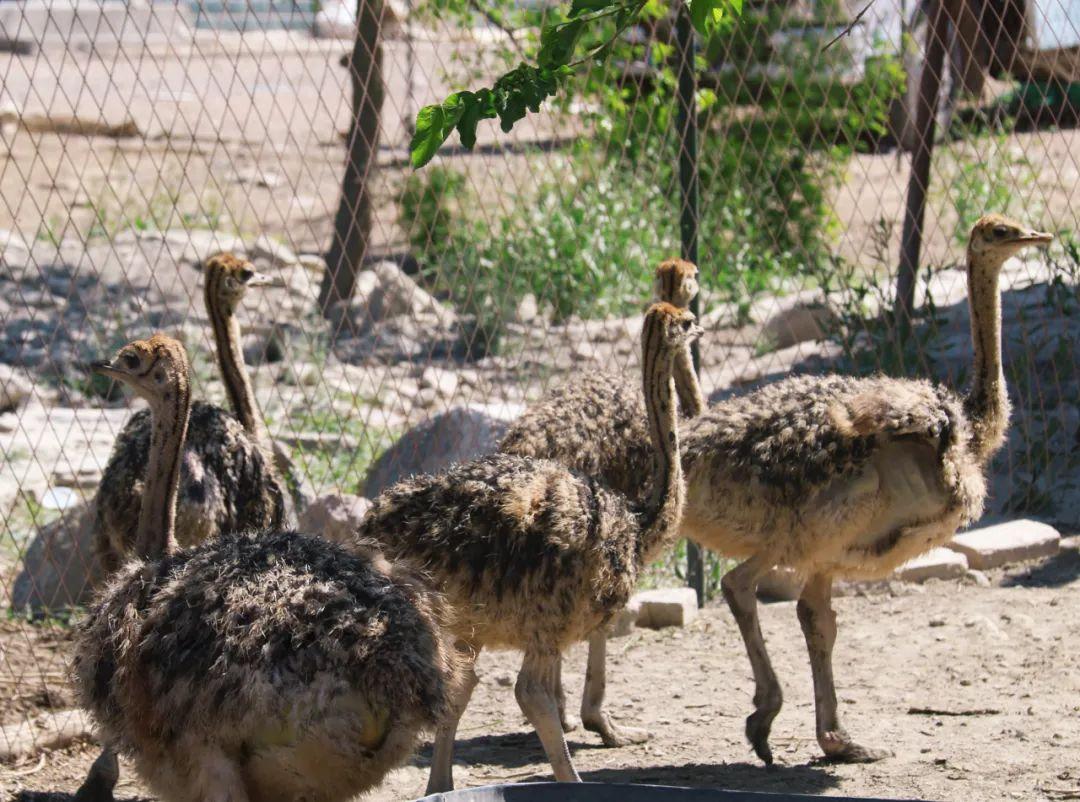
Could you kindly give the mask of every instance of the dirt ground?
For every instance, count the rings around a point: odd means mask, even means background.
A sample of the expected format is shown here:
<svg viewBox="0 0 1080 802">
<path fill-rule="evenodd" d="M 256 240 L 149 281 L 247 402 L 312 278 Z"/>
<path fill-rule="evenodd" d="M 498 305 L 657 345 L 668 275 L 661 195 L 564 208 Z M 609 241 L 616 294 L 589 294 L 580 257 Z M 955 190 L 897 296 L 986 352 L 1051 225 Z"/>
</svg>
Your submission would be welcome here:
<svg viewBox="0 0 1080 802">
<path fill-rule="evenodd" d="M 786 705 L 775 723 L 772 741 L 778 764 L 768 769 L 758 763 L 743 740 L 742 727 L 753 689 L 737 629 L 725 608 L 711 605 L 686 630 L 639 631 L 613 642 L 609 654 L 609 709 L 620 722 L 647 727 L 654 735 L 647 744 L 604 750 L 594 734 L 576 731 L 568 737 L 576 765 L 586 780 L 927 800 L 1075 799 L 1080 792 L 1080 634 L 1074 614 L 1080 605 L 1080 552 L 1069 548 L 1053 559 L 996 574 L 990 588 L 952 582 L 892 586 L 888 593 L 837 598 L 840 629 L 835 661 L 842 716 L 849 731 L 865 743 L 894 750 L 893 758 L 871 765 L 831 765 L 820 761 L 814 736 L 811 680 L 793 603 L 762 605 L 763 628 L 786 693 Z M 482 679 L 460 729 L 455 774 L 458 787 L 551 779 L 539 742 L 517 709 L 512 688 L 518 656 L 502 652 L 482 656 Z M 3 693 L 3 720 L 8 723 L 37 708 L 71 703 L 61 678 L 68 637 L 63 627 L 33 627 L 8 620 L 3 629 L 5 674 L 22 679 Z M 0 798 L 37 801 L 68 799 L 94 756 L 93 744 L 82 744 L 0 768 Z M 423 794 L 431 748 L 425 744 L 412 764 L 394 772 L 370 800 L 412 799 Z M 575 700 L 583 682 L 584 647 L 578 646 L 566 659 L 565 682 Z M 124 772 L 117 799 L 135 799 L 147 793 L 129 770 Z"/>
</svg>

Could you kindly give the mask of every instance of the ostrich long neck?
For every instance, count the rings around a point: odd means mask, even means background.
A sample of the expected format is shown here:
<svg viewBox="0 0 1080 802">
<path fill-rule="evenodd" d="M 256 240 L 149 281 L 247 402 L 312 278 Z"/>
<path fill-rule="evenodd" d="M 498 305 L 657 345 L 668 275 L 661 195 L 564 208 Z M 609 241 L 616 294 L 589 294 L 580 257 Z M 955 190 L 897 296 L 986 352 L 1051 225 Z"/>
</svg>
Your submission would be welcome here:
<svg viewBox="0 0 1080 802">
<path fill-rule="evenodd" d="M 255 402 L 254 395 L 242 354 L 240 326 L 232 308 L 219 298 L 212 283 L 208 283 L 206 291 L 206 304 L 215 339 L 219 366 L 230 404 L 234 413 L 245 429 L 259 442 L 265 445 L 267 441 L 266 428 Z"/>
<path fill-rule="evenodd" d="M 675 358 L 674 371 L 675 386 L 681 413 L 684 418 L 692 419 L 697 417 L 705 410 L 705 404 L 697 374 L 694 368 L 691 350 L 688 346 L 678 352 Z"/>
<path fill-rule="evenodd" d="M 1001 306 L 998 265 L 979 264 L 980 257 L 969 253 L 968 280 L 969 303 L 974 353 L 974 377 L 972 387 L 965 401 L 966 410 L 973 423 L 972 449 L 980 463 L 985 463 L 1002 444 L 1009 414 L 1009 404 L 1002 366 L 1001 341 Z"/>
<path fill-rule="evenodd" d="M 637 551 L 639 562 L 643 564 L 654 558 L 657 551 L 665 546 L 675 534 L 682 511 L 685 492 L 683 488 L 672 372 L 674 357 L 664 348 L 659 324 L 655 323 L 645 331 L 643 338 L 643 365 L 645 402 L 651 440 L 654 451 L 652 493 L 643 510 L 642 529 Z"/>
<path fill-rule="evenodd" d="M 149 456 L 135 543 L 136 555 L 143 560 L 156 560 L 173 549 L 176 507 L 182 457 L 190 410 L 190 391 L 186 384 L 158 401 L 152 408 L 152 425 Z"/>
</svg>

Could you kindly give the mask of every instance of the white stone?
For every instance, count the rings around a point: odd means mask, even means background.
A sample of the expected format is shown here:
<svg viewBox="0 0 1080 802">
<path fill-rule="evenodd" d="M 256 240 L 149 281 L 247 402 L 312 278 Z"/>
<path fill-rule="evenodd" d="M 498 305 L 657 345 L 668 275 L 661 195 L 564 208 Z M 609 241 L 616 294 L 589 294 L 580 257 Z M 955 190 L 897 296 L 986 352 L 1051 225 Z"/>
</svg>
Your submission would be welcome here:
<svg viewBox="0 0 1080 802">
<path fill-rule="evenodd" d="M 9 365 L 0 363 L 0 412 L 17 410 L 32 394 L 33 386 L 30 380 L 24 373 Z"/>
<path fill-rule="evenodd" d="M 335 543 L 346 544 L 355 532 L 371 505 L 370 499 L 344 493 L 342 494 L 328 494 L 316 497 L 299 515 L 299 530 L 307 534 L 320 536 Z"/>
<path fill-rule="evenodd" d="M 1056 554 L 1059 550 L 1060 536 L 1056 529 L 1046 524 L 1026 519 L 1021 519 L 958 534 L 947 546 L 965 555 L 971 568 L 982 570 L 998 567 L 1006 564 L 1036 559 Z"/>
<path fill-rule="evenodd" d="M 250 259 L 263 258 L 276 267 L 288 267 L 298 264 L 298 257 L 288 246 L 262 234 L 246 249 Z"/>
<path fill-rule="evenodd" d="M 895 573 L 897 579 L 909 582 L 923 582 L 930 578 L 943 579 L 953 579 L 963 577 L 969 568 L 968 561 L 965 555 L 957 551 L 942 547 L 937 547 L 924 554 L 914 558 L 898 568 Z"/>
<path fill-rule="evenodd" d="M 690 588 L 664 588 L 639 592 L 634 595 L 632 602 L 638 609 L 637 626 L 657 629 L 667 627 L 684 627 L 694 620 L 698 611 L 696 592 Z"/>
<path fill-rule="evenodd" d="M 431 366 L 423 370 L 420 381 L 420 388 L 430 388 L 436 391 L 437 395 L 443 398 L 448 398 L 454 395 L 458 385 L 458 379 L 455 372 Z"/>
</svg>

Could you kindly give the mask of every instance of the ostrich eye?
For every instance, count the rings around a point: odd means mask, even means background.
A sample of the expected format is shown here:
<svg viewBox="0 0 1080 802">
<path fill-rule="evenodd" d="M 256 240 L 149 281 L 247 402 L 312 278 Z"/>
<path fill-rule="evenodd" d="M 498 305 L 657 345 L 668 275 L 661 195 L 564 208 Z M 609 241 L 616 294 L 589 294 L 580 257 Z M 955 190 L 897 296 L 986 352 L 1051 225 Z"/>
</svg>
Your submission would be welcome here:
<svg viewBox="0 0 1080 802">
<path fill-rule="evenodd" d="M 127 352 L 121 356 L 121 361 L 124 366 L 129 369 L 134 369 L 138 367 L 140 363 L 138 356 L 131 352 Z"/>
<path fill-rule="evenodd" d="M 993 235 L 998 238 L 1003 238 L 1009 234 L 1009 227 L 1002 225 L 998 225 L 993 228 Z"/>
<path fill-rule="evenodd" d="M 691 321 L 687 319 L 682 322 L 682 326 L 683 330 L 689 330 L 691 326 Z"/>
<path fill-rule="evenodd" d="M 239 274 L 241 281 L 246 282 L 250 280 L 254 275 L 253 271 L 249 269 L 242 269 Z"/>
</svg>

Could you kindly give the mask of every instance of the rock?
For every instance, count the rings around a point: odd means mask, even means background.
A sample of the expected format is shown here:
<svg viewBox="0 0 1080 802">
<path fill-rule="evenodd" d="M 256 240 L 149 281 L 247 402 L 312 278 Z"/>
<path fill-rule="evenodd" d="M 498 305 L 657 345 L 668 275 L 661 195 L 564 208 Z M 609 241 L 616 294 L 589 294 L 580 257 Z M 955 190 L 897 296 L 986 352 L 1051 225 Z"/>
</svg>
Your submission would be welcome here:
<svg viewBox="0 0 1080 802">
<path fill-rule="evenodd" d="M 968 569 L 968 561 L 964 554 L 944 547 L 937 547 L 924 554 L 914 558 L 898 568 L 895 573 L 897 579 L 909 582 L 923 582 L 930 578 L 943 579 L 953 579 L 963 577 Z"/>
<path fill-rule="evenodd" d="M 664 588 L 639 592 L 632 597 L 631 605 L 638 607 L 637 626 L 655 629 L 670 627 L 684 627 L 693 621 L 698 611 L 696 592 L 690 588 Z"/>
<path fill-rule="evenodd" d="M 33 386 L 30 380 L 24 372 L 18 370 L 7 364 L 0 363 L 0 413 L 17 410 L 32 394 Z"/>
<path fill-rule="evenodd" d="M 833 314 L 829 308 L 817 301 L 798 300 L 793 304 L 780 309 L 768 317 L 761 330 L 760 341 L 770 346 L 770 350 L 782 349 L 804 342 L 824 339 L 833 322 Z"/>
<path fill-rule="evenodd" d="M 453 396 L 458 386 L 458 379 L 455 372 L 431 366 L 423 370 L 419 385 L 421 389 L 432 388 L 440 398 L 449 398 Z"/>
<path fill-rule="evenodd" d="M 528 324 L 536 320 L 539 314 L 539 309 L 536 297 L 531 293 L 526 293 L 518 303 L 515 309 L 513 318 L 514 322 L 521 324 Z"/>
<path fill-rule="evenodd" d="M 973 585 L 979 587 L 990 587 L 992 583 L 989 578 L 984 572 L 972 569 L 967 571 L 964 575 L 963 579 L 964 583 Z"/>
<path fill-rule="evenodd" d="M 636 624 L 640 613 L 640 609 L 638 604 L 633 598 L 628 605 L 614 614 L 607 626 L 607 634 L 609 638 L 623 637 L 630 634 L 633 630 Z"/>
<path fill-rule="evenodd" d="M 23 559 L 22 569 L 16 578 L 12 589 L 11 605 L 12 611 L 28 611 L 37 616 L 85 604 L 91 598 L 93 589 L 100 578 L 97 562 L 93 554 L 94 511 L 91 504 L 68 511 L 58 520 L 42 528 L 29 546 Z"/>
<path fill-rule="evenodd" d="M 776 566 L 763 575 L 759 581 L 757 594 L 761 599 L 769 601 L 793 601 L 798 599 L 806 579 L 792 569 Z"/>
<path fill-rule="evenodd" d="M 523 408 L 517 404 L 456 406 L 409 430 L 371 466 L 364 487 L 364 495 L 372 499 L 389 486 L 410 475 L 437 472 L 455 463 L 469 460 L 494 452 L 510 424 L 521 414 Z"/>
<path fill-rule="evenodd" d="M 1017 562 L 1036 559 L 1056 554 L 1059 550 L 1060 536 L 1056 529 L 1046 524 L 1026 519 L 1021 519 L 958 534 L 948 545 L 949 548 L 964 554 L 972 568 L 983 570 Z"/>
<path fill-rule="evenodd" d="M 448 328 L 456 324 L 456 315 L 418 285 L 393 262 L 383 261 L 373 265 L 369 271 L 364 271 L 358 279 L 355 295 L 355 309 L 358 315 L 356 322 L 360 330 L 366 330 L 370 325 L 400 316 L 415 319 L 425 317 L 432 319 L 440 326 Z"/>
<path fill-rule="evenodd" d="M 371 500 L 358 496 L 346 493 L 321 495 L 315 498 L 299 515 L 299 530 L 308 534 L 321 536 L 330 541 L 341 544 L 348 542 L 371 505 Z"/>
<path fill-rule="evenodd" d="M 355 6 L 336 0 L 328 0 L 321 4 L 319 10 L 314 17 L 312 34 L 317 38 L 328 39 L 351 39 L 355 36 L 356 26 Z"/>
<path fill-rule="evenodd" d="M 91 721 L 87 713 L 78 709 L 68 709 L 46 713 L 33 719 L 0 727 L 0 761 L 5 762 L 13 761 L 39 751 L 64 748 L 76 740 L 87 739 L 91 736 L 93 730 Z"/>
<path fill-rule="evenodd" d="M 253 260 L 259 258 L 267 260 L 271 265 L 278 268 L 289 267 L 298 264 L 298 256 L 286 245 L 263 235 L 257 238 L 247 250 L 248 257 Z"/>
<path fill-rule="evenodd" d="M 3 275 L 10 275 L 14 277 L 21 277 L 23 272 L 27 268 L 30 255 L 30 248 L 19 234 L 5 229 L 0 229 L 0 268 L 3 268 Z"/>
</svg>

